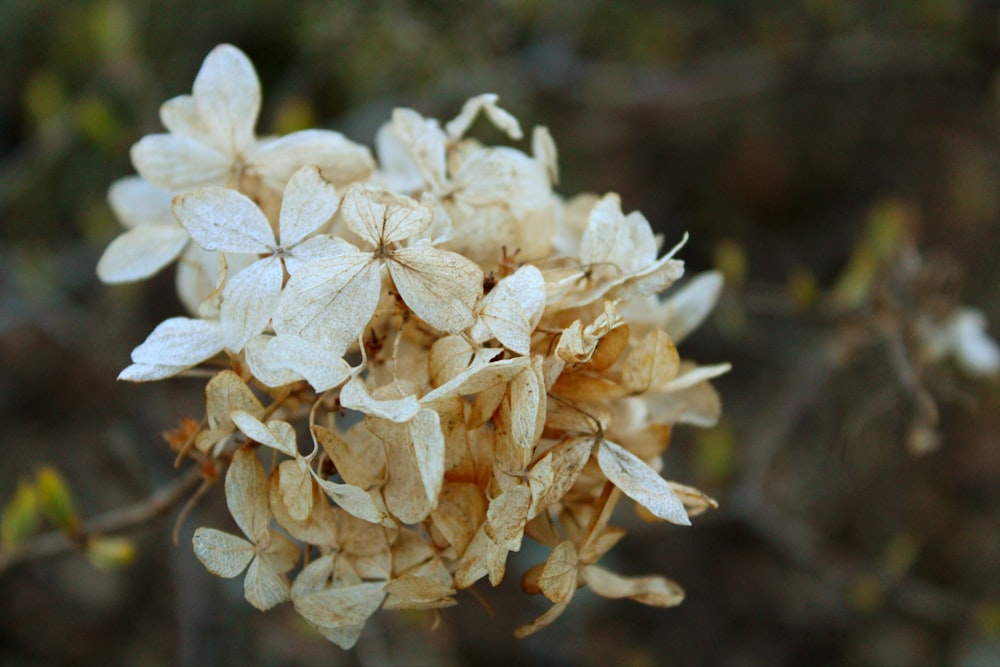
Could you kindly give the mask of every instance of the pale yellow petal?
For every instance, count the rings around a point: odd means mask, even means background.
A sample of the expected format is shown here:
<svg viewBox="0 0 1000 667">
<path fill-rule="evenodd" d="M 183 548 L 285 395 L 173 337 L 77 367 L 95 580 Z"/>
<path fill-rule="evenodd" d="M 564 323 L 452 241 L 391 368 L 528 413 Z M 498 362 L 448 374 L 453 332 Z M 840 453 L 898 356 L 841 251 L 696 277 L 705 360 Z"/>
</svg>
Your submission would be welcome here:
<svg viewBox="0 0 1000 667">
<path fill-rule="evenodd" d="M 193 539 L 194 552 L 196 556 L 211 573 L 224 578 L 232 578 L 243 572 L 254 557 L 254 545 L 239 537 L 212 528 L 200 527 L 195 532 Z"/>
</svg>

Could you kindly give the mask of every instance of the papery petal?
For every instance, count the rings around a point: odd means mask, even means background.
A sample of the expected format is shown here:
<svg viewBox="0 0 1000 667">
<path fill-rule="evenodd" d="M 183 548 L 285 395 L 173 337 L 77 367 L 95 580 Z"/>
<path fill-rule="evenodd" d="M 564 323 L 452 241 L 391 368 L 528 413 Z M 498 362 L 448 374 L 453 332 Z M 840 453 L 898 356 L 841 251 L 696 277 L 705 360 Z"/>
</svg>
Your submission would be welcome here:
<svg viewBox="0 0 1000 667">
<path fill-rule="evenodd" d="M 244 581 L 244 591 L 246 600 L 260 611 L 265 611 L 289 599 L 289 585 L 286 579 L 271 568 L 259 555 L 251 563 Z"/>
<path fill-rule="evenodd" d="M 294 428 L 286 421 L 274 420 L 265 424 L 256 417 L 241 410 L 236 410 L 231 415 L 232 422 L 248 437 L 254 441 L 277 450 L 290 457 L 295 457 L 297 453 L 297 448 Z"/>
<path fill-rule="evenodd" d="M 647 605 L 659 607 L 671 607 L 679 605 L 684 600 L 684 591 L 678 584 L 667 578 L 660 576 L 624 577 L 594 565 L 589 565 L 581 571 L 582 578 L 593 591 L 603 597 L 614 599 L 627 597 Z"/>
<path fill-rule="evenodd" d="M 520 140 L 524 135 L 516 118 L 496 105 L 499 95 L 491 93 L 486 93 L 473 97 L 466 101 L 459 115 L 445 125 L 445 130 L 453 140 L 462 137 L 474 121 L 479 112 L 483 111 L 495 126 L 506 133 L 511 139 Z"/>
<path fill-rule="evenodd" d="M 153 275 L 177 258 L 189 239 L 187 231 L 175 224 L 149 224 L 136 227 L 119 236 L 111 242 L 102 255 L 97 266 L 97 274 L 104 283 L 120 283 L 140 280 Z"/>
<path fill-rule="evenodd" d="M 268 387 L 277 388 L 304 379 L 303 375 L 279 363 L 272 363 L 267 351 L 275 337 L 270 335 L 258 335 L 251 339 L 244 348 L 244 356 L 251 373 L 258 380 Z"/>
<path fill-rule="evenodd" d="M 619 445 L 605 440 L 601 442 L 598 451 L 598 464 L 609 480 L 628 496 L 658 517 L 679 525 L 690 525 L 690 520 L 682 502 L 667 482 L 646 463 Z"/>
<path fill-rule="evenodd" d="M 293 275 L 304 263 L 313 260 L 326 258 L 336 254 L 340 251 L 342 241 L 326 234 L 314 236 L 296 244 L 290 252 L 286 252 L 284 259 L 286 269 L 289 275 Z"/>
<path fill-rule="evenodd" d="M 409 429 L 413 444 L 415 458 L 428 500 L 435 506 L 443 483 L 445 468 L 445 442 L 438 414 L 432 409 L 421 409 L 417 415 L 409 422 Z"/>
<path fill-rule="evenodd" d="M 252 200 L 237 191 L 219 187 L 209 187 L 180 195 L 173 200 L 173 211 L 178 220 L 188 231 L 196 242 L 205 249 L 241 253 L 269 253 L 276 245 L 273 231 L 265 215 Z"/>
<path fill-rule="evenodd" d="M 318 592 L 293 598 L 296 611 L 309 621 L 321 627 L 348 627 L 361 624 L 379 608 L 386 595 L 384 590 L 385 582 L 366 582 L 353 585 L 334 587 Z"/>
<path fill-rule="evenodd" d="M 223 44 L 214 48 L 206 58 L 193 83 L 193 95 L 201 120 L 205 123 L 217 146 L 228 155 L 235 157 L 250 148 L 254 141 L 254 129 L 261 102 L 260 85 L 253 65 L 244 53 L 232 45 Z"/>
<path fill-rule="evenodd" d="M 359 411 L 365 414 L 373 415 L 399 423 L 407 422 L 415 417 L 420 410 L 420 404 L 416 397 L 412 395 L 398 399 L 382 400 L 373 398 L 365 386 L 364 381 L 357 376 L 353 376 L 349 382 L 341 389 L 340 402 L 346 408 Z"/>
<path fill-rule="evenodd" d="M 344 221 L 350 229 L 375 247 L 399 242 L 420 233 L 430 225 L 433 215 L 432 211 L 411 198 L 399 195 L 366 183 L 357 183 L 350 188 L 344 198 L 342 206 L 342 214 Z"/>
<path fill-rule="evenodd" d="M 327 130 L 311 129 L 292 133 L 280 138 L 264 140 L 260 143 L 252 158 L 253 166 L 262 176 L 267 185 L 280 191 L 295 171 L 305 165 L 315 165 L 320 168 L 323 178 L 337 185 L 344 185 L 366 179 L 374 168 L 374 162 L 367 147 L 352 142 L 339 133 Z"/>
<path fill-rule="evenodd" d="M 242 538 L 212 528 L 200 527 L 195 532 L 193 538 L 193 546 L 195 555 L 211 573 L 224 578 L 233 578 L 245 570 L 255 555 L 254 545 Z"/>
<path fill-rule="evenodd" d="M 331 350 L 343 350 L 361 334 L 375 312 L 381 293 L 381 279 L 380 266 L 370 253 L 365 253 L 343 241 L 337 243 L 338 254 L 303 264 L 289 280 L 281 296 L 272 324 L 277 333 L 297 335 Z"/>
<path fill-rule="evenodd" d="M 232 461 L 226 475 L 225 492 L 227 505 L 233 518 L 246 536 L 256 543 L 267 535 L 271 515 L 268 504 L 268 488 L 267 477 L 252 447 L 243 447 L 234 452 Z"/>
<path fill-rule="evenodd" d="M 160 119 L 163 124 L 171 133 L 185 136 L 203 143 L 211 144 L 211 137 L 207 127 L 200 117 L 194 98 L 190 95 L 179 95 L 168 100 L 161 105 L 159 112 Z"/>
<path fill-rule="evenodd" d="M 220 314 L 224 338 L 228 349 L 239 352 L 251 338 L 263 331 L 276 309 L 281 290 L 284 273 L 280 260 L 274 255 L 256 262 L 228 279 L 224 288 Z"/>
<path fill-rule="evenodd" d="M 380 523 L 388 516 L 376 506 L 370 494 L 366 491 L 350 484 L 339 484 L 328 480 L 316 479 L 320 486 L 327 495 L 341 508 L 353 516 L 371 523 Z"/>
<path fill-rule="evenodd" d="M 162 188 L 173 190 L 188 190 L 198 187 L 224 183 L 231 166 L 231 159 L 210 146 L 185 136 L 172 134 L 156 134 L 145 136 L 130 149 L 132 164 L 144 179 Z"/>
<path fill-rule="evenodd" d="M 264 360 L 270 367 L 290 369 L 305 378 L 316 392 L 323 392 L 338 386 L 350 377 L 351 369 L 347 363 L 337 352 L 331 351 L 297 336 L 282 334 L 272 339 L 264 355 Z"/>
<path fill-rule="evenodd" d="M 673 339 L 676 343 L 680 343 L 688 334 L 699 326 L 713 309 L 722 290 L 724 279 L 721 271 L 708 271 L 696 275 L 688 281 L 675 293 L 671 295 L 664 305 L 665 315 L 664 320 L 659 324 Z"/>
<path fill-rule="evenodd" d="M 192 366 L 210 358 L 222 350 L 224 346 L 218 322 L 177 317 L 169 319 L 158 325 L 142 344 L 132 351 L 132 360 L 138 364 L 159 365 Z"/>
<path fill-rule="evenodd" d="M 330 219 L 336 211 L 340 200 L 333 185 L 321 176 L 318 168 L 310 166 L 297 170 L 288 182 L 284 192 L 280 214 L 280 243 L 286 249 L 295 245 Z"/>
<path fill-rule="evenodd" d="M 392 116 L 391 130 L 405 148 L 432 191 L 437 191 L 446 184 L 446 144 L 448 137 L 441 129 L 437 121 L 433 119 L 425 119 L 418 113 L 410 109 L 395 109 Z"/>
<path fill-rule="evenodd" d="M 169 190 L 157 186 L 137 176 L 130 176 L 116 180 L 108 190 L 108 202 L 118 218 L 126 227 L 131 228 L 157 222 L 175 224 L 171 211 L 171 202 L 173 195 Z"/>
<path fill-rule="evenodd" d="M 188 365 L 173 365 L 133 363 L 120 372 L 116 379 L 121 380 L 135 382 L 143 382 L 154 381 L 169 378 L 191 367 Z"/>
<path fill-rule="evenodd" d="M 476 263 L 458 254 L 429 247 L 414 247 L 395 250 L 387 263 L 390 274 L 403 300 L 410 309 L 431 326 L 448 333 L 459 333 L 471 325 L 475 319 L 473 308 L 482 291 L 483 272 Z"/>
</svg>

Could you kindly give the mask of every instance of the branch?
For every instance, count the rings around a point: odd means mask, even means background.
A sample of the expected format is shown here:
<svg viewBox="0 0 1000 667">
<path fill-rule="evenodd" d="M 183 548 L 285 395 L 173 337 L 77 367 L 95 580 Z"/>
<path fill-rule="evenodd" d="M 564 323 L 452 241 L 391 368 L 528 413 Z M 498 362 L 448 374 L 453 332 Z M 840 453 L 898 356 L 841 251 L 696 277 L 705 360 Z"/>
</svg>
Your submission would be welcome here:
<svg viewBox="0 0 1000 667">
<path fill-rule="evenodd" d="M 165 514 L 182 501 L 203 479 L 200 468 L 194 466 L 172 482 L 156 491 L 150 496 L 130 506 L 113 510 L 84 522 L 78 531 L 72 535 L 62 531 L 52 531 L 30 539 L 10 551 L 0 551 L 0 576 L 11 567 L 23 562 L 58 556 L 84 548 L 89 538 L 100 535 L 122 532 L 138 526 Z"/>
</svg>

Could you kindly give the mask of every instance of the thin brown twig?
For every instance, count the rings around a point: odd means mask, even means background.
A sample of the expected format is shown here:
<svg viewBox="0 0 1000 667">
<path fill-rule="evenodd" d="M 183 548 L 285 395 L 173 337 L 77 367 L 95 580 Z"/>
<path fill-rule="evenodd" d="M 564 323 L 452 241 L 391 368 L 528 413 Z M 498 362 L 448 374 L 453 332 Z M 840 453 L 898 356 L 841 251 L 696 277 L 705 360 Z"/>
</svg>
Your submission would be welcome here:
<svg viewBox="0 0 1000 667">
<path fill-rule="evenodd" d="M 12 567 L 21 563 L 59 556 L 81 549 L 94 536 L 123 532 L 148 522 L 165 514 L 182 501 L 203 479 L 200 468 L 195 465 L 172 482 L 156 491 L 148 497 L 129 506 L 109 511 L 84 522 L 73 536 L 61 531 L 51 531 L 30 539 L 14 549 L 0 552 L 0 576 Z"/>
</svg>

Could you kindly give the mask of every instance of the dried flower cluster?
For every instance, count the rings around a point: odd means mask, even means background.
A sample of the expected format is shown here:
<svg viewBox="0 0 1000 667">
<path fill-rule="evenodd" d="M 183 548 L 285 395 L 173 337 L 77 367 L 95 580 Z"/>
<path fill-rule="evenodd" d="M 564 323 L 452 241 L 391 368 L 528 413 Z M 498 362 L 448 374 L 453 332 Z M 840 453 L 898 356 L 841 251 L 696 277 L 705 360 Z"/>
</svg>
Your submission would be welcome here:
<svg viewBox="0 0 1000 667">
<path fill-rule="evenodd" d="M 546 128 L 534 128 L 531 155 L 509 147 L 486 147 L 464 135 L 479 113 L 514 140 L 523 138 L 519 123 L 488 94 L 473 98 L 445 125 L 399 108 L 376 135 L 377 162 L 367 149 L 330 130 L 307 130 L 276 139 L 255 136 L 261 89 L 252 65 L 240 50 L 223 44 L 206 57 L 191 94 L 170 99 L 160 111 L 168 133 L 144 137 L 131 151 L 139 175 L 115 182 L 108 197 L 128 230 L 110 244 L 97 269 L 107 283 L 148 278 L 178 258 L 178 294 L 193 316 L 167 319 L 134 352 L 120 379 L 148 381 L 220 366 L 205 387 L 206 413 L 201 423 L 190 420 L 168 438 L 179 453 L 198 459 L 206 471 L 224 469 L 227 504 L 241 535 L 200 527 L 194 535 L 194 552 L 214 575 L 245 578 L 246 599 L 261 611 L 287 600 L 330 641 L 349 648 L 376 609 L 427 609 L 453 605 L 455 593 L 486 577 L 494 586 L 503 578 L 508 552 L 520 550 L 525 534 L 552 549 L 548 559 L 529 570 L 522 583 L 525 591 L 544 594 L 555 606 L 517 634 L 531 633 L 556 619 L 582 584 L 606 596 L 671 607 L 682 599 L 682 589 L 665 577 L 620 577 L 596 563 L 625 533 L 608 522 L 622 492 L 636 503 L 642 517 L 684 524 L 715 501 L 659 474 L 673 424 L 713 425 L 721 407 L 709 380 L 727 371 L 729 365 L 700 366 L 680 360 L 675 345 L 710 312 L 722 285 L 717 273 L 701 275 L 664 302 L 655 296 L 679 279 L 684 267 L 672 251 L 658 258 L 661 243 L 641 213 L 623 214 L 617 194 L 584 195 L 565 201 L 551 191 L 557 175 L 555 146 Z"/>
</svg>

